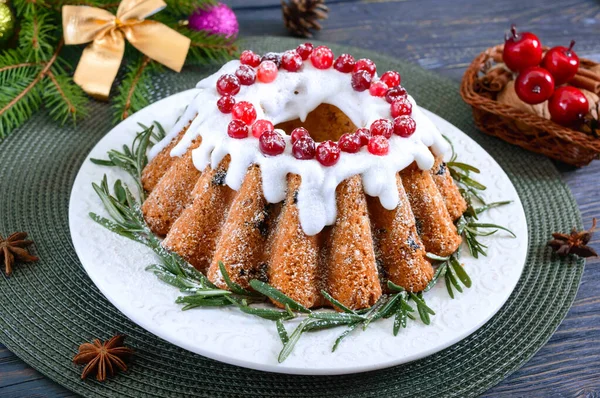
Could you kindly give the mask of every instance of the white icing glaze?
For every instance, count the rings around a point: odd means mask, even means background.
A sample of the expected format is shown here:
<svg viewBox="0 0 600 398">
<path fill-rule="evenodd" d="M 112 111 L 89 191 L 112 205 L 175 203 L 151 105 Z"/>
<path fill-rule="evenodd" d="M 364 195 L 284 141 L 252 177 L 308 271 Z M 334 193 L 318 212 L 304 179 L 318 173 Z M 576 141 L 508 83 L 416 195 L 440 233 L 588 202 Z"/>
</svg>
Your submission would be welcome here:
<svg viewBox="0 0 600 398">
<path fill-rule="evenodd" d="M 240 61 L 230 61 L 215 74 L 199 82 L 197 86 L 198 93 L 177 123 L 163 140 L 155 145 L 150 152 L 150 158 L 156 156 L 192 120 L 191 124 L 183 138 L 171 151 L 171 156 L 183 156 L 193 139 L 200 135 L 202 139 L 201 145 L 191 152 L 195 168 L 202 171 L 209 163 L 214 169 L 227 154 L 232 157 L 225 181 L 228 186 L 235 190 L 240 188 L 248 168 L 252 164 L 259 164 L 261 171 L 264 196 L 269 203 L 281 202 L 285 197 L 288 173 L 299 174 L 302 180 L 298 195 L 298 204 L 301 226 L 307 235 L 317 234 L 327 225 L 332 225 L 337 218 L 335 191 L 338 184 L 353 175 L 361 174 L 365 192 L 369 195 L 379 197 L 383 207 L 390 210 L 397 206 L 399 199 L 395 178 L 396 173 L 416 161 L 419 168 L 425 170 L 433 167 L 434 159 L 428 147 L 438 156 L 448 152 L 449 146 L 435 126 L 419 109 L 413 99 L 408 96 L 413 105 L 412 116 L 418 128 L 410 138 L 404 138 L 394 135 L 389 140 L 389 153 L 384 156 L 376 156 L 368 152 L 365 146 L 356 154 L 342 152 L 338 163 L 330 167 L 323 166 L 316 160 L 298 160 L 292 156 L 290 137 L 280 130 L 286 142 L 286 148 L 283 154 L 273 157 L 265 156 L 260 152 L 257 139 L 251 135 L 244 139 L 235 139 L 227 136 L 227 127 L 231 119 L 231 114 L 222 114 L 215 105 L 220 97 L 216 89 L 216 82 L 220 76 L 226 73 L 234 74 L 239 65 Z M 293 73 L 280 69 L 276 80 L 271 83 L 256 83 L 250 86 L 241 86 L 240 92 L 235 95 L 236 101 L 248 101 L 254 105 L 259 119 L 269 119 L 274 125 L 299 118 L 303 122 L 309 113 L 322 103 L 334 105 L 347 115 L 357 127 L 368 127 L 375 120 L 382 118 L 392 119 L 389 105 L 383 98 L 371 96 L 368 91 L 358 92 L 351 88 L 351 74 L 340 73 L 334 69 L 318 70 L 305 61 L 300 72 Z"/>
</svg>

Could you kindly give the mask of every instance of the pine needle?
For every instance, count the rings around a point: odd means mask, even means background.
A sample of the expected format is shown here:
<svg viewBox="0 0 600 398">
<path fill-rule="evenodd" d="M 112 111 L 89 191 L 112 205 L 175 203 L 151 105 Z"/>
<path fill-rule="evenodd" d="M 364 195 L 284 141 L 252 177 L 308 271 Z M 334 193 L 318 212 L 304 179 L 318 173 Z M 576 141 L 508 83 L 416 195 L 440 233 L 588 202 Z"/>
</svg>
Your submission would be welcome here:
<svg viewBox="0 0 600 398">
<path fill-rule="evenodd" d="M 133 113 L 149 105 L 150 91 L 150 79 L 151 75 L 149 66 L 154 66 L 158 65 L 148 57 L 144 56 L 126 67 L 127 71 L 119 87 L 118 92 L 113 101 L 114 117 L 114 122 L 117 123 L 125 119 Z"/>
<path fill-rule="evenodd" d="M 47 76 L 43 97 L 45 106 L 48 110 L 51 117 L 55 120 L 63 124 L 70 118 L 75 123 L 78 117 L 86 116 L 87 112 L 88 97 L 84 93 L 79 86 L 74 83 L 70 77 L 63 75 L 56 75 L 49 70 Z"/>
<path fill-rule="evenodd" d="M 178 31 L 191 39 L 191 44 L 186 63 L 197 65 L 206 64 L 212 62 L 218 63 L 230 59 L 237 54 L 238 49 L 237 44 L 233 40 L 222 35 L 212 35 L 203 31 L 195 31 L 185 27 L 181 27 Z"/>
</svg>

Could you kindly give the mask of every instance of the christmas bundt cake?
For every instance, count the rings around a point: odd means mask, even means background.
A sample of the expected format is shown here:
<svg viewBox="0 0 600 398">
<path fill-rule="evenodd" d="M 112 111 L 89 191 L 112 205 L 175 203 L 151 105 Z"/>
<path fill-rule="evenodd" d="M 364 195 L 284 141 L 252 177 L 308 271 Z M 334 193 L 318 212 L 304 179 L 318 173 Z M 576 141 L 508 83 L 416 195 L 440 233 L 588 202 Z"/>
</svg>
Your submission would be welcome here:
<svg viewBox="0 0 600 398">
<path fill-rule="evenodd" d="M 163 246 L 179 254 L 220 288 L 227 288 L 218 264 L 222 261 L 231 279 L 245 288 L 251 279 L 264 280 L 307 307 L 326 305 L 320 293 L 323 289 L 349 308 L 358 309 L 372 306 L 384 292 L 387 279 L 415 293 L 424 289 L 434 274 L 426 253 L 447 256 L 455 252 L 462 242 L 454 223 L 467 208 L 442 159 L 450 145 L 400 84 L 400 75 L 392 70 L 378 76 L 374 62 L 344 54 L 335 59 L 330 48 L 306 44 L 281 54 L 269 53 L 261 57 L 250 51 L 244 51 L 239 59 L 225 64 L 220 71 L 198 83 L 196 96 L 167 136 L 153 147 L 141 181 L 149 194 L 141 209 L 153 232 L 164 237 Z"/>
</svg>

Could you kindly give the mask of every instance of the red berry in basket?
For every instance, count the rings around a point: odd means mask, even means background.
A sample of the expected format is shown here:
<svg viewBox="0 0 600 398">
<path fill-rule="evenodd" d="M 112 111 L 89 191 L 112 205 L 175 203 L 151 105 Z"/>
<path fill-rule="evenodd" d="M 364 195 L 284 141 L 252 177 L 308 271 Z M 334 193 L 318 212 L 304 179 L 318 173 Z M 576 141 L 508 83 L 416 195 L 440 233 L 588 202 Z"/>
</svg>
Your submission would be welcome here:
<svg viewBox="0 0 600 398">
<path fill-rule="evenodd" d="M 269 83 L 275 80 L 277 76 L 278 72 L 278 67 L 274 62 L 270 61 L 263 61 L 259 66 L 257 70 L 257 77 L 260 82 L 265 83 Z"/>
<path fill-rule="evenodd" d="M 254 107 L 250 102 L 244 101 L 240 101 L 234 105 L 232 111 L 232 115 L 233 119 L 241 120 L 247 125 L 251 125 L 256 120 L 257 116 L 256 111 Z"/>
<path fill-rule="evenodd" d="M 240 90 L 240 84 L 239 80 L 235 75 L 229 74 L 223 74 L 217 81 L 216 86 L 217 90 L 220 95 L 227 95 L 225 94 L 233 95 L 237 94 Z"/>
<path fill-rule="evenodd" d="M 325 46 L 319 46 L 314 49 L 310 56 L 311 62 L 315 68 L 320 69 L 327 69 L 331 67 L 333 63 L 333 58 L 334 56 L 332 50 Z"/>
<path fill-rule="evenodd" d="M 403 116 L 399 116 L 394 119 L 394 133 L 399 136 L 406 138 L 411 136 L 416 130 L 416 122 L 409 116 L 405 115 Z"/>
<path fill-rule="evenodd" d="M 406 89 L 400 86 L 395 87 L 391 88 L 386 92 L 386 101 L 391 104 L 396 101 L 402 98 L 406 98 L 408 95 Z"/>
<path fill-rule="evenodd" d="M 339 138 L 338 143 L 340 150 L 346 152 L 351 153 L 355 153 L 359 151 L 362 145 L 361 142 L 361 138 L 357 134 L 351 133 L 345 133 Z"/>
<path fill-rule="evenodd" d="M 248 127 L 243 121 L 239 120 L 233 120 L 229 123 L 228 127 L 227 132 L 229 136 L 233 138 L 240 139 L 248 137 Z"/>
<path fill-rule="evenodd" d="M 236 102 L 234 97 L 230 95 L 223 95 L 217 102 L 217 106 L 219 110 L 223 113 L 230 113 L 232 110 Z"/>
<path fill-rule="evenodd" d="M 304 136 L 295 141 L 292 146 L 292 152 L 293 156 L 297 159 L 306 160 L 315 158 L 316 148 L 315 143 L 313 139 L 309 136 Z"/>
<path fill-rule="evenodd" d="M 289 50 L 284 53 L 282 57 L 282 68 L 290 72 L 294 72 L 298 71 L 301 67 L 303 62 L 302 57 L 294 50 Z"/>
<path fill-rule="evenodd" d="M 552 121 L 553 121 L 562 125 L 570 125 L 582 119 L 585 114 L 589 111 L 589 104 L 585 95 L 577 88 L 570 86 L 563 86 L 556 89 L 553 95 L 549 98 L 548 106 Z"/>
<path fill-rule="evenodd" d="M 351 79 L 351 84 L 354 90 L 361 92 L 366 90 L 370 88 L 372 77 L 367 71 L 359 71 L 357 72 L 353 72 Z"/>
<path fill-rule="evenodd" d="M 410 115 L 412 112 L 412 103 L 406 98 L 402 98 L 392 103 L 391 108 L 391 114 L 394 118 L 399 116 L 406 115 Z"/>
<path fill-rule="evenodd" d="M 382 135 L 386 138 L 390 138 L 394 130 L 394 126 L 393 122 L 387 119 L 378 119 L 371 124 L 370 128 L 370 132 L 372 136 Z"/>
<path fill-rule="evenodd" d="M 508 68 L 515 72 L 519 72 L 526 68 L 539 65 L 542 59 L 542 46 L 540 41 L 537 36 L 529 32 L 517 32 L 516 25 L 511 25 L 511 34 L 506 36 L 503 54 L 503 60 Z"/>
<path fill-rule="evenodd" d="M 240 56 L 240 60 L 241 64 L 248 65 L 252 67 L 257 67 L 260 63 L 260 59 L 259 55 L 258 55 L 253 52 L 249 50 L 246 50 L 242 52 Z"/>
<path fill-rule="evenodd" d="M 345 73 L 349 73 L 353 71 L 355 64 L 355 60 L 353 56 L 349 54 L 341 54 L 335 61 L 333 65 L 334 68 L 340 72 Z"/>
<path fill-rule="evenodd" d="M 303 60 L 307 60 L 312 52 L 314 48 L 313 44 L 311 43 L 303 43 L 305 44 L 300 44 L 296 49 L 296 50 Z"/>
<path fill-rule="evenodd" d="M 576 41 L 572 40 L 568 48 L 561 46 L 554 47 L 548 51 L 543 58 L 541 66 L 549 71 L 553 77 L 557 86 L 566 83 L 572 79 L 578 71 L 579 65 L 579 59 L 577 55 L 573 50 Z"/>
<path fill-rule="evenodd" d="M 274 62 L 278 69 L 281 65 L 281 55 L 277 53 L 271 52 L 270 52 L 266 54 L 261 58 L 261 63 L 267 61 L 269 61 Z"/>
<path fill-rule="evenodd" d="M 401 81 L 401 77 L 399 73 L 395 71 L 390 71 L 386 72 L 382 75 L 380 80 L 384 82 L 388 87 L 395 87 L 400 85 Z"/>
<path fill-rule="evenodd" d="M 258 120 L 253 124 L 252 129 L 252 135 L 257 138 L 261 136 L 264 131 L 272 131 L 274 128 L 273 123 L 267 120 L 261 119 L 262 120 Z"/>
<path fill-rule="evenodd" d="M 376 71 L 376 66 L 374 62 L 372 60 L 368 59 L 359 59 L 356 63 L 354 67 L 354 72 L 362 71 L 366 71 L 371 75 L 369 76 L 373 77 Z"/>
<path fill-rule="evenodd" d="M 367 148 L 370 153 L 375 155 L 382 156 L 387 154 L 389 150 L 389 144 L 388 139 L 383 136 L 373 136 L 369 141 Z"/>
<path fill-rule="evenodd" d="M 520 99 L 526 103 L 531 104 L 538 104 L 549 99 L 553 92 L 555 86 L 553 77 L 546 69 L 539 67 L 531 67 L 524 70 L 517 76 L 515 83 L 515 91 Z"/>
<path fill-rule="evenodd" d="M 338 161 L 340 156 L 340 149 L 336 143 L 330 140 L 323 142 L 319 144 L 316 150 L 316 157 L 319 162 L 324 166 L 331 166 L 335 165 Z"/>
<path fill-rule="evenodd" d="M 256 80 L 256 73 L 255 69 L 250 66 L 246 65 L 240 65 L 236 71 L 235 74 L 239 81 L 243 85 L 253 85 Z"/>
<path fill-rule="evenodd" d="M 262 153 L 266 155 L 273 156 L 279 155 L 284 152 L 285 148 L 285 141 L 281 135 L 277 132 L 273 131 L 266 131 L 259 137 L 259 147 Z"/>
<path fill-rule="evenodd" d="M 369 91 L 372 96 L 381 97 L 385 96 L 386 92 L 387 94 L 388 87 L 384 82 L 380 81 L 375 81 L 377 82 L 372 82 L 372 83 L 369 88 Z"/>
<path fill-rule="evenodd" d="M 292 144 L 293 144 L 299 139 L 305 137 L 310 137 L 308 130 L 303 127 L 298 127 L 293 130 L 290 135 Z"/>
</svg>

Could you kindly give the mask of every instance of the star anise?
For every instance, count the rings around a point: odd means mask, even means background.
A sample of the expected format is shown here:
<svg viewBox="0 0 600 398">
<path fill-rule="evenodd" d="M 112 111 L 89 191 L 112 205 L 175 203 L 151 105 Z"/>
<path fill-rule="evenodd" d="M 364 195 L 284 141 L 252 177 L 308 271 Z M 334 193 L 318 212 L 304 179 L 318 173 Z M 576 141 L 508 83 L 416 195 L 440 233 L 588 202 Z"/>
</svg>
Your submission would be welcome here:
<svg viewBox="0 0 600 398">
<path fill-rule="evenodd" d="M 0 234 L 0 258 L 3 258 L 6 276 L 10 276 L 12 274 L 13 266 L 15 260 L 25 262 L 39 261 L 39 258 L 30 254 L 25 248 L 34 243 L 30 240 L 25 240 L 28 234 L 24 232 L 16 232 L 4 239 Z"/>
<path fill-rule="evenodd" d="M 552 235 L 554 239 L 548 243 L 556 253 L 560 255 L 575 254 L 581 257 L 593 257 L 598 255 L 594 249 L 587 245 L 591 239 L 596 228 L 597 219 L 593 218 L 592 227 L 588 230 L 578 231 L 574 228 L 570 234 L 558 233 L 553 233 Z"/>
<path fill-rule="evenodd" d="M 79 346 L 79 353 L 73 358 L 73 362 L 80 365 L 87 364 L 83 370 L 81 377 L 83 380 L 90 374 L 95 372 L 97 381 L 106 381 L 107 375 L 114 376 L 119 370 L 126 371 L 128 365 L 123 361 L 127 359 L 135 352 L 130 348 L 123 346 L 125 335 L 116 335 L 107 341 L 102 343 L 99 339 L 95 339 L 92 343 L 84 343 Z"/>
</svg>

